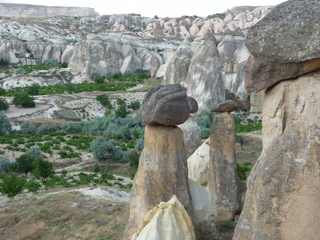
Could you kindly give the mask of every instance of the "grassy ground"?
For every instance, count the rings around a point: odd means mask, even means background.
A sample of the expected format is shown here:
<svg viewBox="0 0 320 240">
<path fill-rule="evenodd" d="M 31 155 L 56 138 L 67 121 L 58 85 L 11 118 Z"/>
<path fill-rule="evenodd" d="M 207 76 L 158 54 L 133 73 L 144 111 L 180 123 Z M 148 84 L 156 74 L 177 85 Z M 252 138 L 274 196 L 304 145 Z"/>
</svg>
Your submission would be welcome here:
<svg viewBox="0 0 320 240">
<path fill-rule="evenodd" d="M 128 204 L 95 198 L 75 192 L 64 193 L 51 195 L 44 193 L 27 197 L 23 195 L 10 200 L 0 207 L 0 240 L 31 240 L 40 239 L 65 240 L 63 239 L 74 240 L 84 239 L 93 240 L 116 240 L 121 239 L 129 213 L 129 208 Z"/>
</svg>

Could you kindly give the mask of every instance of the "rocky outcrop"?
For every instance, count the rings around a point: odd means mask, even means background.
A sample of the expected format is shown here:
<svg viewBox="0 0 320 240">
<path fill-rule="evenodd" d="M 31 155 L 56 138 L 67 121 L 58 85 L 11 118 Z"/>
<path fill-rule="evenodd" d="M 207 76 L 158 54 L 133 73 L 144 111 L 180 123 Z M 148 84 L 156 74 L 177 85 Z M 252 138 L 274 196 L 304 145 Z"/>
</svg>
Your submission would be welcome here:
<svg viewBox="0 0 320 240">
<path fill-rule="evenodd" d="M 88 16 L 97 16 L 98 14 L 93 8 L 81 7 L 60 7 L 35 5 L 25 4 L 2 3 L 0 5 L 0 14 L 2 17 L 19 18 L 36 18 L 47 17 L 70 16 L 79 17 Z"/>
<path fill-rule="evenodd" d="M 226 100 L 226 101 L 219 103 L 212 107 L 211 112 L 217 112 L 221 113 L 222 112 L 226 112 L 231 113 L 229 112 L 236 111 L 238 109 L 238 105 L 235 101 L 231 100 Z"/>
<path fill-rule="evenodd" d="M 272 10 L 268 15 L 255 25 L 251 29 L 247 39 L 247 46 L 252 55 L 249 60 L 246 77 L 246 89 L 250 92 L 256 92 L 274 85 L 282 80 L 297 77 L 320 68 L 320 54 L 318 50 L 320 46 L 320 42 L 318 37 L 320 32 L 320 19 L 318 14 L 320 7 L 320 2 L 316 0 L 298 1 L 300 0 L 293 0 L 282 3 Z"/>
<path fill-rule="evenodd" d="M 244 208 L 237 225 L 234 240 L 248 239 L 265 240 L 274 239 L 284 240 L 295 239 L 317 239 L 320 233 L 319 225 L 320 221 L 320 211 L 317 205 L 320 200 L 320 167 L 319 163 L 320 149 L 319 107 L 320 97 L 320 72 L 298 78 L 297 79 L 284 81 L 278 84 L 266 92 L 263 115 L 263 150 L 249 177 L 247 186 L 248 188 Z"/>
<path fill-rule="evenodd" d="M 197 123 L 194 116 L 190 115 L 186 122 L 182 123 L 184 124 L 179 125 L 179 128 L 183 131 L 185 148 L 186 148 L 186 153 L 188 159 L 197 149 L 201 144 L 201 129 L 199 125 Z"/>
<path fill-rule="evenodd" d="M 175 195 L 167 202 L 162 202 L 154 208 L 148 212 L 144 218 L 143 225 L 143 229 L 132 237 L 132 240 L 144 240 L 148 239 L 171 240 L 195 240 L 194 228 L 191 220 L 183 205 L 179 201 Z"/>
<path fill-rule="evenodd" d="M 153 124 L 145 126 L 144 147 L 139 160 L 139 165 L 131 193 L 131 198 L 130 215 L 124 235 L 123 240 L 130 240 L 134 233 L 139 233 L 143 227 L 143 218 L 153 207 L 164 201 L 168 201 L 175 194 L 188 213 L 192 215 L 192 208 L 188 182 L 186 150 L 184 144 L 183 132 L 176 125 L 185 121 L 188 117 L 190 113 L 190 108 L 185 91 L 184 91 L 180 84 L 157 86 L 149 90 L 141 106 L 141 119 L 144 124 Z M 165 236 L 171 237 L 171 234 L 161 233 L 160 239 L 166 239 Z"/>
<path fill-rule="evenodd" d="M 209 177 L 212 181 L 209 183 L 213 207 L 214 222 L 223 222 L 232 220 L 236 212 L 239 208 L 240 200 L 240 184 L 237 172 L 237 168 L 235 156 L 235 133 L 236 133 L 233 115 L 227 112 L 216 114 L 212 127 L 212 133 L 210 136 L 210 156 L 211 160 L 209 163 Z"/>
<path fill-rule="evenodd" d="M 157 86 L 153 88 L 146 94 L 141 106 L 140 109 L 141 120 L 143 124 L 148 125 L 160 124 L 167 126 L 173 126 L 181 124 L 185 122 L 189 118 L 190 112 L 190 106 L 187 97 L 186 93 L 180 84 L 173 84 L 169 85 Z"/>
</svg>

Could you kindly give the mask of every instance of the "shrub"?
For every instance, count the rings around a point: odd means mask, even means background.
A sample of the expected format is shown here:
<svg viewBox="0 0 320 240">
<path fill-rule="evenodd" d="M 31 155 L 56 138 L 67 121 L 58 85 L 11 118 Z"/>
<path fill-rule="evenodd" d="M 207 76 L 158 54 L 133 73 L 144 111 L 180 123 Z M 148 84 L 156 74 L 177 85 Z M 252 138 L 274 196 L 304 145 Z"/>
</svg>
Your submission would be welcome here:
<svg viewBox="0 0 320 240">
<path fill-rule="evenodd" d="M 140 108 L 140 102 L 138 101 L 133 101 L 135 102 L 131 102 L 128 106 L 128 108 L 135 110 L 139 110 Z"/>
<path fill-rule="evenodd" d="M 43 178 L 45 179 L 49 177 L 54 174 L 53 167 L 52 163 L 48 161 L 46 161 L 39 157 L 33 163 L 33 164 L 35 168 L 33 172 L 32 172 L 35 177 L 39 178 Z"/>
<path fill-rule="evenodd" d="M 2 177 L 2 182 L 0 185 L 0 191 L 3 195 L 7 195 L 7 197 L 12 198 L 23 191 L 26 181 L 26 179 L 17 176 L 13 174 L 8 174 L 10 175 L 4 175 L 6 176 Z"/>
<path fill-rule="evenodd" d="M 28 122 L 23 122 L 21 125 L 21 131 L 25 134 L 34 134 L 36 131 L 36 127 L 32 124 Z"/>
<path fill-rule="evenodd" d="M 119 149 L 116 147 L 116 143 L 114 140 L 110 140 L 106 141 L 107 140 L 103 137 L 99 137 L 91 142 L 90 147 L 91 150 L 95 159 L 97 160 L 101 160 L 105 158 L 110 158 L 110 157 L 116 160 L 119 160 L 123 158 L 124 156 L 123 152 Z"/>
<path fill-rule="evenodd" d="M 135 167 L 137 168 L 139 164 L 139 162 L 140 154 L 134 151 L 133 151 L 129 154 L 128 158 L 130 166 L 131 167 Z"/>
<path fill-rule="evenodd" d="M 75 124 L 71 121 L 64 121 L 62 125 L 62 130 L 66 132 L 73 133 L 77 133 L 81 131 L 81 127 L 80 126 Z"/>
<path fill-rule="evenodd" d="M 0 98 L 0 111 L 5 111 L 9 109 L 9 105 L 6 100 L 5 98 Z"/>
<path fill-rule="evenodd" d="M 2 58 L 0 60 L 0 66 L 4 67 L 9 65 L 11 63 L 7 60 Z"/>
<path fill-rule="evenodd" d="M 97 102 L 98 101 L 105 107 L 109 109 L 113 109 L 113 108 L 110 101 L 108 96 L 105 94 L 103 94 L 96 97 Z"/>
<path fill-rule="evenodd" d="M 27 191 L 30 192 L 37 193 L 37 191 L 43 186 L 38 182 L 34 180 L 36 179 L 32 179 L 30 180 L 25 182 L 25 186 L 24 184 L 25 189 L 29 190 Z"/>
<path fill-rule="evenodd" d="M 33 84 L 27 88 L 27 93 L 31 95 L 39 95 L 39 91 L 40 85 L 36 83 Z"/>
<path fill-rule="evenodd" d="M 4 96 L 6 92 L 6 90 L 0 87 L 0 96 Z"/>
<path fill-rule="evenodd" d="M 63 62 L 61 65 L 61 68 L 67 68 L 68 67 L 68 63 L 67 62 Z"/>
<path fill-rule="evenodd" d="M 123 76 L 122 72 L 120 71 L 116 71 L 118 72 L 114 73 L 112 77 L 115 79 L 117 79 Z"/>
<path fill-rule="evenodd" d="M 98 161 L 94 161 L 96 162 L 93 164 L 93 171 L 96 172 L 100 172 L 100 167 Z"/>
<path fill-rule="evenodd" d="M 127 72 L 126 70 L 123 74 L 123 76 L 132 76 L 132 72 L 127 70 Z"/>
<path fill-rule="evenodd" d="M 140 150 L 142 150 L 144 146 L 144 140 L 141 138 L 137 140 L 135 147 L 136 148 Z"/>
<path fill-rule="evenodd" d="M 51 59 L 48 59 L 44 61 L 43 60 L 43 65 L 50 67 L 57 67 L 59 64 L 58 60 L 53 58 L 49 58 Z"/>
<path fill-rule="evenodd" d="M 23 154 L 28 155 L 31 157 L 31 158 L 35 160 L 40 157 L 43 157 L 43 155 L 40 150 L 39 147 L 32 147 Z"/>
<path fill-rule="evenodd" d="M 200 126 L 201 130 L 201 138 L 203 139 L 209 137 L 209 136 L 211 132 L 212 124 L 215 115 L 216 114 L 212 112 L 207 110 L 203 110 L 198 116 L 196 120 L 197 124 Z"/>
<path fill-rule="evenodd" d="M 9 173 L 10 169 L 9 171 L 11 165 L 14 163 L 12 162 L 7 158 L 3 156 L 0 156 L 0 173 L 4 172 L 5 173 Z"/>
<path fill-rule="evenodd" d="M 38 128 L 37 133 L 38 134 L 42 135 L 46 135 L 53 132 L 57 132 L 58 130 L 57 126 L 55 125 L 40 124 L 42 125 Z"/>
<path fill-rule="evenodd" d="M 249 162 L 245 162 L 242 166 L 239 164 L 237 164 L 237 172 L 239 177 L 241 181 L 246 181 L 249 174 L 251 170 L 251 168 L 247 166 L 249 166 L 252 164 Z"/>
<path fill-rule="evenodd" d="M 8 133 L 12 132 L 12 126 L 9 119 L 8 118 L 4 113 L 4 112 L 1 111 L 0 114 L 0 136 L 2 136 Z"/>
<path fill-rule="evenodd" d="M 28 107 L 35 107 L 36 105 L 34 101 L 34 98 L 29 95 L 28 93 L 24 92 L 18 92 L 20 93 L 16 93 L 12 101 L 13 104 L 17 106 Z"/>
</svg>

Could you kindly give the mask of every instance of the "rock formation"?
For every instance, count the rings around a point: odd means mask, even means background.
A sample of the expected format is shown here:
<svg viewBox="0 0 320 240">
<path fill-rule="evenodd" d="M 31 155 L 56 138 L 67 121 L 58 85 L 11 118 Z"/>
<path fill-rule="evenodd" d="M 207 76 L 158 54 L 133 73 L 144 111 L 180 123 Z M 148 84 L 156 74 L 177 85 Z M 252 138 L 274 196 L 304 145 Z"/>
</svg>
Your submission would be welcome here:
<svg viewBox="0 0 320 240">
<path fill-rule="evenodd" d="M 184 110 L 184 105 L 188 105 L 186 110 L 190 115 L 190 107 L 185 93 L 179 84 L 168 86 L 159 86 L 152 89 L 146 95 L 141 107 L 141 118 L 143 123 L 151 123 L 155 125 L 147 125 L 145 130 L 144 147 L 140 157 L 138 171 L 134 180 L 134 185 L 131 194 L 130 218 L 129 218 L 123 239 L 131 239 L 134 233 L 140 232 L 142 228 L 142 221 L 147 212 L 163 201 L 168 201 L 175 194 L 190 215 L 192 213 L 192 209 L 187 177 L 187 161 L 182 130 L 174 125 L 182 122 L 179 118 L 168 115 L 175 115 L 177 111 L 180 112 L 180 105 Z M 158 105 L 154 112 L 154 100 L 158 100 Z M 179 115 L 182 119 L 186 120 L 184 113 Z M 162 108 L 162 114 L 157 113 Z M 177 99 L 179 104 L 173 103 Z M 165 106 L 168 106 L 169 112 Z M 174 89 L 173 93 L 171 89 Z"/>
<path fill-rule="evenodd" d="M 191 219 L 181 203 L 179 201 L 175 195 L 167 202 L 162 202 L 157 206 L 148 212 L 144 218 L 143 223 L 143 229 L 132 237 L 132 240 L 144 240 L 148 239 L 171 240 L 195 240 L 195 236 L 194 229 Z"/>
<path fill-rule="evenodd" d="M 226 112 L 231 113 L 229 112 L 236 111 L 238 108 L 238 106 L 236 102 L 232 100 L 227 100 L 225 101 L 220 103 L 213 106 L 211 110 L 211 112 L 220 112 L 218 113 Z"/>
<path fill-rule="evenodd" d="M 251 77 L 247 87 L 250 91 L 257 91 L 266 87 L 263 110 L 263 150 L 247 181 L 247 192 L 243 210 L 235 230 L 234 240 L 250 239 L 260 240 L 319 239 L 320 209 L 316 206 L 320 200 L 320 168 L 319 164 L 320 148 L 319 108 L 320 72 L 314 72 L 295 78 L 291 78 L 297 74 L 299 75 L 311 70 L 311 66 L 305 68 L 301 67 L 318 61 L 317 51 L 313 47 L 318 45 L 319 41 L 312 35 L 317 33 L 318 11 L 320 3 L 312 0 L 304 1 L 291 0 L 279 5 L 250 33 L 249 50 L 251 52 L 252 36 L 259 37 L 261 43 L 260 50 L 253 44 L 252 49 L 253 57 L 263 63 L 263 72 L 255 73 L 255 67 L 249 67 L 247 75 Z M 262 37 L 260 29 L 267 29 L 271 34 L 268 39 Z M 304 16 L 309 21 L 302 21 L 300 16 Z M 273 69 L 274 73 L 268 74 L 269 69 Z M 261 80 L 268 75 L 268 81 Z M 274 42 L 271 49 L 270 42 Z M 301 35 L 302 25 L 304 30 Z M 284 29 L 288 31 L 279 31 Z"/>
<path fill-rule="evenodd" d="M 253 26 L 247 38 L 247 46 L 252 54 L 247 67 L 246 86 L 247 91 L 252 92 L 256 92 L 274 85 L 282 80 L 297 77 L 309 72 L 315 71 L 320 68 L 320 54 L 318 50 L 320 46 L 320 42 L 318 37 L 320 33 L 320 19 L 318 13 L 320 6 L 320 2 L 316 0 L 298 1 L 300 0 L 293 0 L 279 5 L 274 9 L 261 21 Z"/>
<path fill-rule="evenodd" d="M 214 222 L 222 222 L 232 220 L 236 212 L 239 208 L 240 200 L 240 184 L 237 172 L 237 168 L 235 156 L 235 144 L 236 138 L 235 133 L 236 133 L 233 115 L 227 112 L 223 112 L 216 115 L 212 127 L 212 132 L 210 136 L 211 141 L 210 150 L 210 156 L 211 160 L 209 163 L 209 177 L 211 181 L 209 184 L 212 195 L 212 201 L 214 213 Z"/>
</svg>

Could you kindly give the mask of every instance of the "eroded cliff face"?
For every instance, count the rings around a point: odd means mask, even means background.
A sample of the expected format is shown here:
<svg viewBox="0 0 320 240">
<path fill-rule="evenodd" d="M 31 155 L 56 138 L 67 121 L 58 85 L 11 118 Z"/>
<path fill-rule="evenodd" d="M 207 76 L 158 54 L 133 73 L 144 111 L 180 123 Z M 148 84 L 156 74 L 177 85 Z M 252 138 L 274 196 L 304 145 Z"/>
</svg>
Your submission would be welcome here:
<svg viewBox="0 0 320 240">
<path fill-rule="evenodd" d="M 251 173 L 247 184 L 248 188 L 244 208 L 237 226 L 234 239 L 238 240 L 247 239 L 265 240 L 274 239 L 284 240 L 295 239 L 317 239 L 320 233 L 320 211 L 317 205 L 320 199 L 320 131 L 319 122 L 320 112 L 319 108 L 320 98 L 320 72 L 296 79 L 284 81 L 267 91 L 264 102 L 263 121 L 263 151 Z"/>
</svg>

